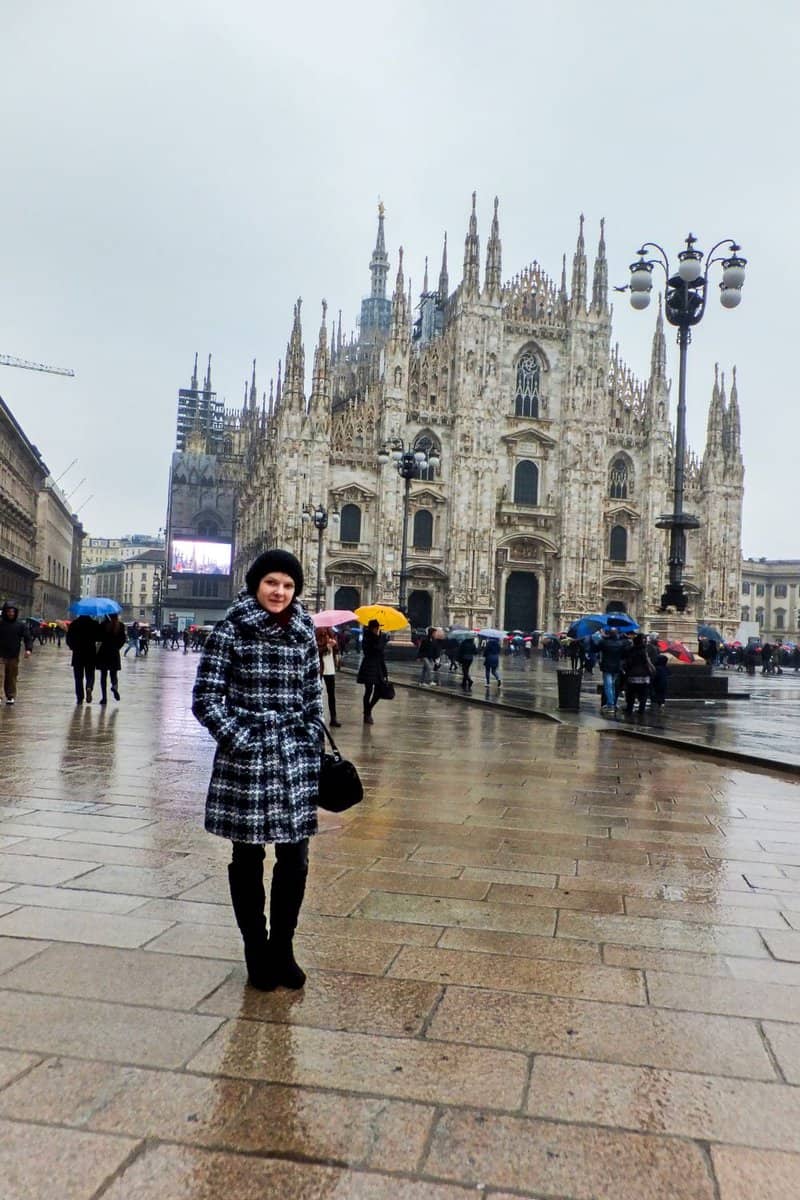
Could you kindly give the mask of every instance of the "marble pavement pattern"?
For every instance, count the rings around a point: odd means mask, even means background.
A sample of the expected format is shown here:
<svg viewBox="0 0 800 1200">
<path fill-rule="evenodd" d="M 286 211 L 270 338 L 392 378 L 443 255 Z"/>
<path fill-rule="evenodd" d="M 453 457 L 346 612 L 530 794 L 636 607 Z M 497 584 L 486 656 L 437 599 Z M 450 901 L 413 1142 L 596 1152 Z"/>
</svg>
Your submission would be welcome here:
<svg viewBox="0 0 800 1200">
<path fill-rule="evenodd" d="M 248 989 L 226 893 L 226 845 L 202 832 L 200 815 L 213 746 L 187 710 L 196 657 L 159 651 L 125 665 L 118 707 L 74 706 L 66 654 L 46 646 L 22 669 L 17 707 L 0 710 L 0 1173 L 2 1200 L 231 1200 L 267 1196 L 315 1200 L 465 1200 L 470 1196 L 564 1200 L 787 1200 L 800 1194 L 800 810 L 797 778 L 401 689 L 395 702 L 378 705 L 373 728 L 360 725 L 358 688 L 341 678 L 342 746 L 361 766 L 369 798 L 349 815 L 322 818 L 298 940 L 298 958 L 310 971 L 305 992 L 261 994 Z"/>
</svg>

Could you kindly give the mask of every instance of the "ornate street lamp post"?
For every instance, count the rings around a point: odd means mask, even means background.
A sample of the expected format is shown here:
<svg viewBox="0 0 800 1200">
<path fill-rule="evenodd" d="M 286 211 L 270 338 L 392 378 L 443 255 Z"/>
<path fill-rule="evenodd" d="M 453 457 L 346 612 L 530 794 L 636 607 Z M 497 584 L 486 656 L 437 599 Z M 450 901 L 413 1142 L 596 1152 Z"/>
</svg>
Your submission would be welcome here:
<svg viewBox="0 0 800 1200">
<path fill-rule="evenodd" d="M 706 310 L 709 267 L 716 262 L 722 263 L 722 281 L 720 285 L 720 300 L 723 307 L 731 309 L 739 305 L 745 277 L 746 259 L 739 256 L 740 246 L 730 239 L 719 241 L 704 258 L 702 251 L 695 248 L 696 238 L 690 234 L 686 240 L 686 247 L 678 253 L 677 273 L 673 273 L 666 252 L 658 243 L 646 242 L 637 252 L 639 259 L 630 265 L 630 301 L 633 308 L 640 310 L 647 308 L 651 298 L 653 269 L 657 265 L 664 269 L 666 278 L 665 313 L 668 322 L 678 329 L 679 363 L 679 387 L 674 454 L 674 488 L 672 513 L 663 515 L 656 521 L 656 527 L 670 531 L 668 584 L 661 598 L 661 611 L 671 607 L 681 614 L 685 612 L 688 600 L 682 581 L 686 559 L 686 530 L 699 528 L 700 521 L 684 510 L 686 434 L 686 381 L 687 353 L 692 327 L 700 322 Z M 656 250 L 657 257 L 647 258 L 647 250 Z M 721 247 L 726 247 L 725 253 L 715 254 Z"/>
<path fill-rule="evenodd" d="M 394 439 L 381 448 L 378 454 L 378 462 L 381 467 L 393 460 L 399 474 L 404 481 L 403 506 L 403 515 L 398 607 L 401 612 L 406 613 L 407 594 L 407 534 L 409 510 L 410 481 L 420 471 L 428 468 L 437 469 L 440 464 L 440 456 L 434 447 L 427 451 L 420 448 L 415 450 L 411 447 L 406 447 L 402 439 Z"/>
<path fill-rule="evenodd" d="M 335 510 L 331 513 L 321 504 L 314 506 L 310 505 L 303 508 L 301 515 L 302 520 L 306 522 L 312 522 L 318 534 L 316 586 L 316 612 L 320 612 L 322 608 L 322 554 L 323 534 L 330 521 L 337 525 L 341 515 Z"/>
</svg>

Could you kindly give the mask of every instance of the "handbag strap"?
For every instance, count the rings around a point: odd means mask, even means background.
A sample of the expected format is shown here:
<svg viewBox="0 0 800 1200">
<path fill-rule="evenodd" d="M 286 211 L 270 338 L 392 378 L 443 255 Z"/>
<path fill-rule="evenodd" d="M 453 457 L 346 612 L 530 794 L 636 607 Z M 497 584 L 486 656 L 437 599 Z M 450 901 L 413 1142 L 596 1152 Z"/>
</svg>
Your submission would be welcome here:
<svg viewBox="0 0 800 1200">
<path fill-rule="evenodd" d="M 337 757 L 342 758 L 341 753 L 338 748 L 329 729 L 325 723 L 321 718 L 317 718 L 317 722 L 323 731 L 329 742 L 332 749 Z"/>
</svg>

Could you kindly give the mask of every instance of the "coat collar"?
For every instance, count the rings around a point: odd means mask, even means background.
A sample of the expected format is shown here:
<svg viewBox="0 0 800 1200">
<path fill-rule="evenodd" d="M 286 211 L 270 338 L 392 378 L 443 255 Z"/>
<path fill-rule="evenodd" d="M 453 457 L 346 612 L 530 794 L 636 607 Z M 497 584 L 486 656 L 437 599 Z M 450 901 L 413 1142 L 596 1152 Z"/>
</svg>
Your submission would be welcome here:
<svg viewBox="0 0 800 1200">
<path fill-rule="evenodd" d="M 291 606 L 292 611 L 289 623 L 284 627 L 270 620 L 270 615 L 247 590 L 243 589 L 228 612 L 227 618 L 241 628 L 250 633 L 269 638 L 279 638 L 285 634 L 296 640 L 304 640 L 308 637 L 309 631 L 313 632 L 313 625 L 309 616 L 297 601 L 293 600 Z"/>
</svg>

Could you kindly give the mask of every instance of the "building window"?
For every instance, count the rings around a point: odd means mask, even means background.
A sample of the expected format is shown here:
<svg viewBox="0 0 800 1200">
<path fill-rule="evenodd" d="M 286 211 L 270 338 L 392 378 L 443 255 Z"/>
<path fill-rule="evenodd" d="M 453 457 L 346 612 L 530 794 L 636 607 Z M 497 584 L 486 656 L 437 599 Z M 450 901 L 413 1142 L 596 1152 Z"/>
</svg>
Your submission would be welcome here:
<svg viewBox="0 0 800 1200">
<path fill-rule="evenodd" d="M 198 537 L 202 538 L 204 537 L 213 538 L 218 536 L 219 528 L 216 522 L 208 520 L 198 523 L 197 530 Z"/>
<path fill-rule="evenodd" d="M 776 630 L 784 630 L 786 627 L 785 623 L 786 611 L 785 609 L 776 609 L 774 615 L 774 626 Z"/>
<path fill-rule="evenodd" d="M 755 617 L 756 621 L 760 626 L 764 624 L 764 610 L 763 606 L 756 609 Z"/>
<path fill-rule="evenodd" d="M 749 595 L 751 590 L 751 586 L 749 581 L 743 581 L 742 586 L 742 595 Z"/>
<path fill-rule="evenodd" d="M 777 598 L 787 598 L 787 584 L 775 584 L 774 589 L 774 596 Z"/>
<path fill-rule="evenodd" d="M 531 351 L 527 351 L 522 356 L 517 364 L 515 397 L 515 415 L 524 417 L 539 418 L 539 408 L 540 367 L 537 358 Z"/>
<path fill-rule="evenodd" d="M 340 519 L 340 541 L 358 545 L 361 539 L 361 508 L 357 505 L 350 503 L 343 506 Z"/>
<path fill-rule="evenodd" d="M 629 481 L 629 474 L 628 465 L 625 459 L 617 458 L 611 465 L 609 476 L 609 496 L 613 499 L 624 499 L 628 498 Z"/>
<path fill-rule="evenodd" d="M 756 597 L 763 597 L 765 594 L 765 585 L 761 583 L 756 584 Z"/>
<path fill-rule="evenodd" d="M 538 490 L 539 472 L 536 464 L 525 459 L 516 466 L 514 478 L 514 504 L 533 506 L 538 506 Z"/>
<path fill-rule="evenodd" d="M 430 550 L 432 546 L 433 524 L 433 515 L 428 509 L 421 509 L 415 513 L 413 525 L 413 548 L 419 550 Z"/>
<path fill-rule="evenodd" d="M 741 611 L 741 620 L 744 622 L 750 622 L 750 606 L 742 606 Z"/>
<path fill-rule="evenodd" d="M 625 562 L 627 559 L 627 530 L 622 526 L 616 525 L 612 527 L 610 534 L 610 545 L 609 556 L 612 561 L 619 562 Z"/>
</svg>

